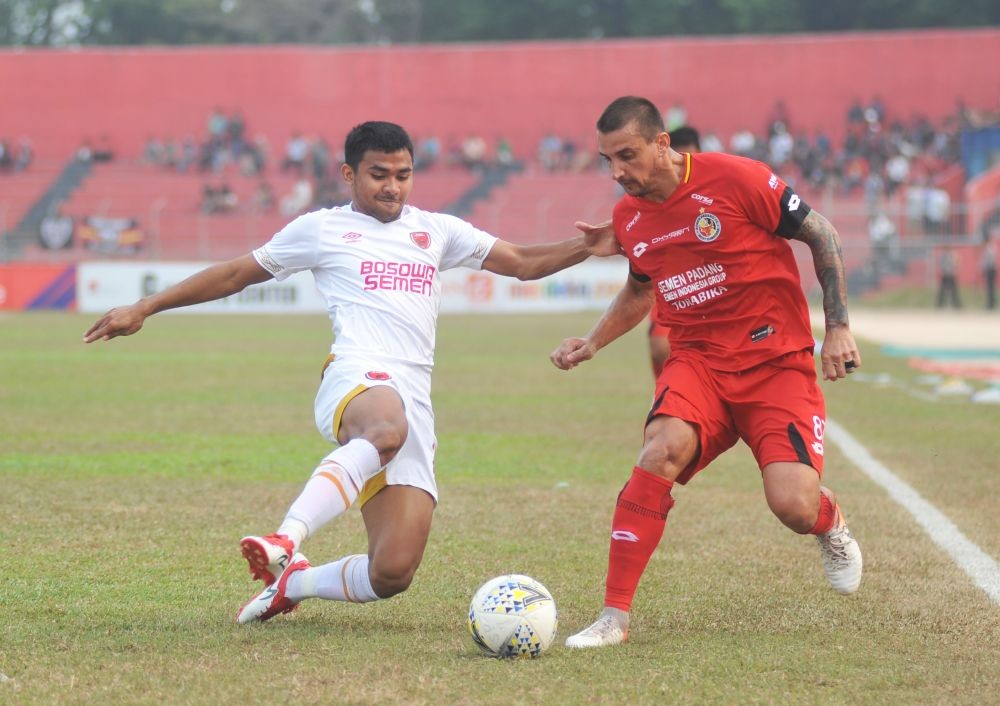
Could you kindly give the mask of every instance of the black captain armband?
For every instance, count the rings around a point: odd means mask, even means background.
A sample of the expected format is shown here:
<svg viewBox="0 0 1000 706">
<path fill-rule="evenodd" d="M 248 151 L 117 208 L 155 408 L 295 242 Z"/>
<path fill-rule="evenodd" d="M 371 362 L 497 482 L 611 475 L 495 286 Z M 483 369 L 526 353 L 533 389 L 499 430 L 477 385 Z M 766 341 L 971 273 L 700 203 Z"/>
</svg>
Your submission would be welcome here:
<svg viewBox="0 0 1000 706">
<path fill-rule="evenodd" d="M 790 187 L 786 186 L 781 196 L 780 203 L 780 220 L 774 233 L 785 238 L 792 238 L 798 233 L 811 209 Z"/>
</svg>

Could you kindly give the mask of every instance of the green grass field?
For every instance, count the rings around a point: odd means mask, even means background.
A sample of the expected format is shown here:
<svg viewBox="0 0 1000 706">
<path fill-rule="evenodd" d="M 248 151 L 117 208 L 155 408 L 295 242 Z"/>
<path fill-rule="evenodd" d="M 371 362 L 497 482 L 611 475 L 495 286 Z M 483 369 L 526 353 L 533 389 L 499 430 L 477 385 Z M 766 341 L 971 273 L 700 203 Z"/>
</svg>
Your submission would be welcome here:
<svg viewBox="0 0 1000 706">
<path fill-rule="evenodd" d="M 600 704 L 979 704 L 1000 702 L 1000 609 L 927 537 L 905 511 L 828 444 L 826 481 L 836 490 L 865 553 L 865 578 L 858 594 L 843 598 L 826 585 L 814 540 L 789 533 L 767 510 L 752 456 L 740 445 L 679 491 L 663 542 L 639 587 L 629 644 L 611 650 L 569 652 L 561 640 L 593 619 L 601 604 L 612 503 L 634 462 L 651 393 L 643 336 L 636 331 L 575 372 L 556 371 L 546 355 L 564 336 L 584 333 L 595 315 L 442 318 L 435 378 L 441 500 L 426 558 L 410 590 L 397 598 L 362 606 L 313 601 L 266 624 L 241 628 L 232 623 L 237 608 L 256 591 L 236 545 L 243 534 L 271 532 L 327 447 L 312 424 L 312 400 L 330 335 L 325 317 L 157 316 L 135 337 L 85 347 L 79 340 L 92 317 L 61 314 L 10 314 L 0 317 L 0 563 L 0 703 L 23 704 Z M 993 557 L 999 557 L 1000 438 L 997 409 L 958 400 L 925 401 L 899 388 L 848 380 L 824 385 L 833 417 Z M 560 608 L 559 643 L 537 661 L 501 662 L 480 656 L 465 629 L 466 608 L 477 585 L 496 574 L 526 572 L 550 587 Z M 353 510 L 305 544 L 314 563 L 365 550 L 360 514 Z M 913 379 L 905 364 L 866 345 L 864 370 Z"/>
</svg>

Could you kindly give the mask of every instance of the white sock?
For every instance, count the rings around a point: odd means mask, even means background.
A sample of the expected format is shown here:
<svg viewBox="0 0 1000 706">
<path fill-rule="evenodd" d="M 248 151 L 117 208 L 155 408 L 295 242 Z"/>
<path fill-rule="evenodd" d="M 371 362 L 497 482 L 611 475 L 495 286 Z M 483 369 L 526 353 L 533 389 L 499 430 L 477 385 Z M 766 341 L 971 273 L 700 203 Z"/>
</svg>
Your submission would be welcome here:
<svg viewBox="0 0 1000 706">
<path fill-rule="evenodd" d="M 276 534 L 287 536 L 293 543 L 293 554 L 308 535 L 308 528 L 303 522 L 294 519 L 290 519 L 286 517 L 279 528 L 277 529 Z"/>
<path fill-rule="evenodd" d="M 624 630 L 628 630 L 630 619 L 630 613 L 613 607 L 607 606 L 602 611 L 602 615 L 608 615 L 615 619 L 619 626 Z"/>
<path fill-rule="evenodd" d="M 322 599 L 361 603 L 373 601 L 379 599 L 372 588 L 368 573 L 369 560 L 367 555 L 350 555 L 328 564 L 292 573 L 286 586 L 286 597 L 296 602 L 309 598 L 317 597 Z"/>
<path fill-rule="evenodd" d="M 358 496 L 366 481 L 375 475 L 381 468 L 378 451 L 369 441 L 359 438 L 351 441 L 347 444 L 338 448 L 324 458 L 286 514 L 286 519 L 277 533 L 291 536 L 297 548 L 306 537 L 312 535 L 324 525 L 347 510 Z"/>
</svg>

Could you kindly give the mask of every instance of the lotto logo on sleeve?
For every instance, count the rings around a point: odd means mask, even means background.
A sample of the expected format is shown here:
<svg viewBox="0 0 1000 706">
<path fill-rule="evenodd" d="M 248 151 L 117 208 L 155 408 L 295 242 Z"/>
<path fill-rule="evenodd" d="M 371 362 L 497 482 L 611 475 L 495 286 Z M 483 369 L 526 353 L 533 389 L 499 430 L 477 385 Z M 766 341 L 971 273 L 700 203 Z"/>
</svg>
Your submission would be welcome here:
<svg viewBox="0 0 1000 706">
<path fill-rule="evenodd" d="M 380 371 L 370 371 L 365 374 L 365 376 L 367 379 L 375 381 L 386 381 L 391 379 L 391 375 L 386 372 Z"/>
</svg>

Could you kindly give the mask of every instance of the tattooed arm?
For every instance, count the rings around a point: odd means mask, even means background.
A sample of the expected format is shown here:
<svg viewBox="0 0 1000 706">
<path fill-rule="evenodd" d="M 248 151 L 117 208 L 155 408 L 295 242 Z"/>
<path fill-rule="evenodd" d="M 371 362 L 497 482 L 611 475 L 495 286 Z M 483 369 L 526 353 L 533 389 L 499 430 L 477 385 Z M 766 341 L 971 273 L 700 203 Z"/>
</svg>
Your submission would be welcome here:
<svg viewBox="0 0 1000 706">
<path fill-rule="evenodd" d="M 821 355 L 824 379 L 833 381 L 844 377 L 848 373 L 847 364 L 851 363 L 851 370 L 861 366 L 861 356 L 850 330 L 846 299 L 846 283 L 844 261 L 838 235 L 833 225 L 823 216 L 813 209 L 806 217 L 794 238 L 807 244 L 812 254 L 816 274 L 823 292 L 823 306 L 825 317 L 825 334 Z"/>
</svg>

